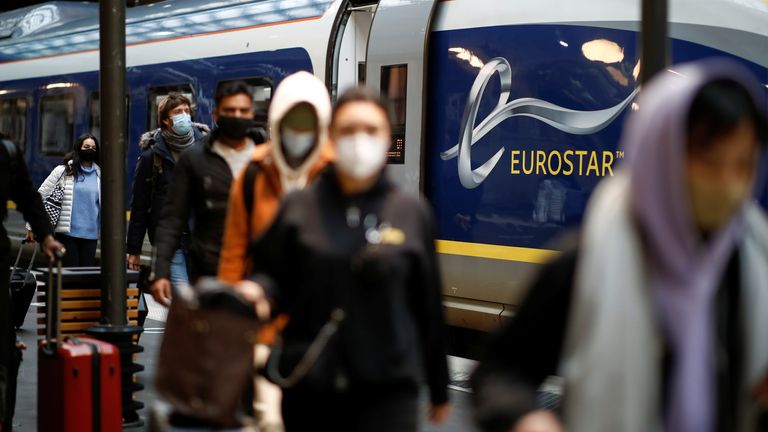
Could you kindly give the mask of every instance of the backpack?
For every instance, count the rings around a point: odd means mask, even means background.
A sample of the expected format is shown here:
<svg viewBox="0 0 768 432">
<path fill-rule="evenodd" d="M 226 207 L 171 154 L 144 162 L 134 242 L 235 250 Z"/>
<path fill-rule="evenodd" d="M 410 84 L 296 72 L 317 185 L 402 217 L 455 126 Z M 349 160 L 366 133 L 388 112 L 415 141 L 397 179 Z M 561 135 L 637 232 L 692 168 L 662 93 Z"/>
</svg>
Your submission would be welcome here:
<svg viewBox="0 0 768 432">
<path fill-rule="evenodd" d="M 153 148 L 157 141 L 156 137 L 161 132 L 161 128 L 157 128 L 152 130 L 148 131 L 141 135 L 139 142 L 139 148 L 142 153 L 148 149 L 152 149 L 153 160 L 152 167 L 152 175 L 149 181 L 151 181 L 151 188 L 153 195 L 159 178 L 163 173 L 163 159 Z M 193 123 L 193 127 L 198 129 L 201 133 L 203 137 L 207 136 L 210 132 L 210 128 L 206 125 L 201 123 Z"/>
</svg>

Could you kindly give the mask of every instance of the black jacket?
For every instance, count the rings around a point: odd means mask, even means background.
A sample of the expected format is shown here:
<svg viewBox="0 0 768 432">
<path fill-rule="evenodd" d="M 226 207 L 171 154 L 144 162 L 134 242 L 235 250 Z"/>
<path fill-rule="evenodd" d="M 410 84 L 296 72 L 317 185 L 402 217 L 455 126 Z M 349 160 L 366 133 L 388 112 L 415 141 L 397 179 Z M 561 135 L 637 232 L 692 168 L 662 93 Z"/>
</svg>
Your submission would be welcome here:
<svg viewBox="0 0 768 432">
<path fill-rule="evenodd" d="M 216 131 L 208 136 L 203 145 L 196 146 L 184 152 L 176 165 L 167 196 L 155 234 L 156 250 L 154 273 L 154 278 L 168 278 L 170 274 L 170 263 L 175 251 L 179 248 L 182 235 L 189 223 L 190 231 L 190 241 L 187 266 L 192 282 L 202 276 L 213 276 L 217 275 L 219 254 L 222 244 L 230 186 L 234 177 L 226 161 L 211 148 L 217 137 Z M 257 144 L 262 144 L 263 138 L 254 134 L 251 138 Z"/>
<path fill-rule="evenodd" d="M 531 286 L 527 297 L 514 319 L 499 333 L 492 338 L 472 378 L 475 391 L 476 417 L 483 431 L 508 431 L 520 417 L 538 407 L 536 391 L 547 376 L 557 374 L 567 330 L 578 258 L 577 248 L 573 247 L 552 262 L 544 266 Z M 738 402 L 741 396 L 741 368 L 743 357 L 742 329 L 740 325 L 740 281 L 738 252 L 733 254 L 723 275 L 715 302 L 716 308 L 717 344 L 719 353 L 717 368 L 717 432 L 737 430 Z M 666 390 L 673 355 L 666 349 L 662 366 L 662 388 Z M 664 396 L 658 403 L 665 407 Z"/>
<path fill-rule="evenodd" d="M 414 387 L 425 374 L 433 404 L 446 402 L 448 378 L 440 277 L 434 248 L 435 228 L 431 211 L 423 200 L 400 191 L 382 177 L 372 189 L 360 196 L 348 198 L 341 193 L 332 168 L 322 174 L 318 182 L 287 197 L 273 224 L 252 247 L 253 279 L 264 286 L 277 311 L 289 314 L 290 320 L 283 333 L 284 347 L 280 367 L 284 375 L 293 368 L 335 308 L 341 308 L 346 316 L 335 336 L 309 374 L 300 384 L 322 390 L 338 390 L 340 376 L 353 387 L 358 385 L 370 389 L 401 385 Z M 382 241 L 375 245 L 375 239 L 366 227 L 377 227 Z"/>
<path fill-rule="evenodd" d="M 155 245 L 155 233 L 171 180 L 176 161 L 167 146 L 159 130 L 150 139 L 154 143 L 149 143 L 149 147 L 144 150 L 137 161 L 132 188 L 131 215 L 127 235 L 127 253 L 137 255 L 141 253 L 144 237 L 148 233 L 150 244 Z M 195 126 L 193 130 L 195 137 L 195 145 L 201 145 L 206 135 L 205 131 Z M 155 157 L 158 158 L 159 166 L 155 167 Z"/>
<path fill-rule="evenodd" d="M 53 233 L 47 214 L 44 209 L 40 195 L 33 186 L 29 176 L 26 164 L 20 151 L 15 151 L 15 157 L 11 158 L 4 144 L 0 142 L 0 201 L 3 205 L 0 210 L 0 222 L 5 220 L 7 213 L 6 204 L 8 200 L 14 201 L 18 209 L 23 215 L 26 221 L 30 224 L 35 235 L 40 240 Z M 4 225 L 0 224 L 0 256 L 6 256 L 9 252 L 10 245 Z M 3 261 L 2 265 L 9 265 Z M 9 140 L 9 145 L 13 145 Z"/>
</svg>

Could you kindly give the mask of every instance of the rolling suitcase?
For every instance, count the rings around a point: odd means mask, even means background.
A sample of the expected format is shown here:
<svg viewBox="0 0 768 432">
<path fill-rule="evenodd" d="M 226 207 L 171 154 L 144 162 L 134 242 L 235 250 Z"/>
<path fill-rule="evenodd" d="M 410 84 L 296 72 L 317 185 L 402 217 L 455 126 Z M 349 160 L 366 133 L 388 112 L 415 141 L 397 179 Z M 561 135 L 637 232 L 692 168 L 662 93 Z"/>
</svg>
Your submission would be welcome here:
<svg viewBox="0 0 768 432">
<path fill-rule="evenodd" d="M 12 316 L 13 325 L 18 330 L 23 324 L 30 305 L 36 291 L 37 281 L 31 271 L 37 251 L 37 246 L 33 246 L 33 252 L 29 264 L 26 269 L 19 269 L 19 263 L 24 247 L 29 241 L 25 239 L 21 243 L 10 277 Z"/>
<path fill-rule="evenodd" d="M 48 286 L 46 339 L 40 343 L 38 354 L 38 432 L 117 432 L 122 430 L 121 372 L 118 348 L 111 344 L 90 338 L 78 338 L 70 337 L 62 339 L 60 329 L 60 298 L 62 286 L 61 260 L 57 259 L 56 285 L 53 284 L 54 274 L 53 268 L 49 267 Z"/>
</svg>

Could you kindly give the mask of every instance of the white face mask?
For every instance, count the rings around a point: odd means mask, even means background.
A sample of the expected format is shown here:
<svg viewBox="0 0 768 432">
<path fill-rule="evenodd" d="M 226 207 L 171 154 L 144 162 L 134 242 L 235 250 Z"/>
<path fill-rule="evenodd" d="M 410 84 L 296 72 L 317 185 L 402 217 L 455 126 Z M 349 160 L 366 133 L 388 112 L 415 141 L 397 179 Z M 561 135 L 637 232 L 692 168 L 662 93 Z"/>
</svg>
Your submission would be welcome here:
<svg viewBox="0 0 768 432">
<path fill-rule="evenodd" d="M 289 129 L 283 129 L 281 136 L 281 141 L 287 156 L 291 158 L 298 159 L 306 156 L 314 145 L 316 140 L 315 131 L 300 132 Z"/>
<path fill-rule="evenodd" d="M 365 179 L 374 175 L 380 171 L 386 163 L 387 157 L 386 153 L 389 147 L 389 142 L 374 136 L 364 133 L 357 134 L 343 137 L 336 141 L 336 151 L 337 155 L 336 165 L 341 172 L 356 179 Z"/>
</svg>

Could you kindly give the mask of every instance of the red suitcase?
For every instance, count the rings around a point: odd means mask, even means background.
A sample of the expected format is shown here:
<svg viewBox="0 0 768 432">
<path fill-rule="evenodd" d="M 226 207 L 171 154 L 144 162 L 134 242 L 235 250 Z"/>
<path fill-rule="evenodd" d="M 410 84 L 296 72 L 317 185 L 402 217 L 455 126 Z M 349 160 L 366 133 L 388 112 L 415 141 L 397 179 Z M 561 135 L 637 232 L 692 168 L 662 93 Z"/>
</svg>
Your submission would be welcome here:
<svg viewBox="0 0 768 432">
<path fill-rule="evenodd" d="M 90 338 L 61 338 L 60 321 L 61 264 L 59 260 L 56 276 L 56 286 L 52 285 L 54 270 L 49 267 L 47 326 L 46 339 L 40 345 L 38 353 L 38 432 L 118 432 L 122 430 L 121 372 L 118 349 L 114 345 Z"/>
</svg>

